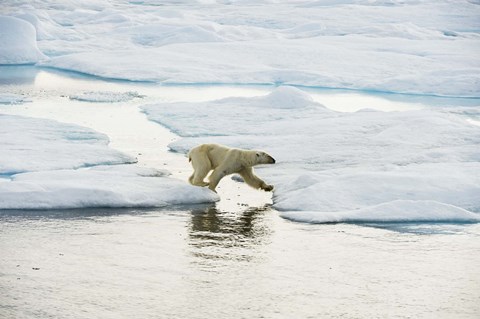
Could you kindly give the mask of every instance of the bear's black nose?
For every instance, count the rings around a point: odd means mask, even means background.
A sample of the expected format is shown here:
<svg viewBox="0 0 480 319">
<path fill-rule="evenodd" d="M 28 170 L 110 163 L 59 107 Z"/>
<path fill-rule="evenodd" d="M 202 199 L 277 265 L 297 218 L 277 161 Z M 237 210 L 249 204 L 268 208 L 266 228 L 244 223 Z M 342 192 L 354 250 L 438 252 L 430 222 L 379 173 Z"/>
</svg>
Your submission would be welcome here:
<svg viewBox="0 0 480 319">
<path fill-rule="evenodd" d="M 276 163 L 275 159 L 272 157 L 270 157 L 271 161 L 271 163 Z"/>
</svg>

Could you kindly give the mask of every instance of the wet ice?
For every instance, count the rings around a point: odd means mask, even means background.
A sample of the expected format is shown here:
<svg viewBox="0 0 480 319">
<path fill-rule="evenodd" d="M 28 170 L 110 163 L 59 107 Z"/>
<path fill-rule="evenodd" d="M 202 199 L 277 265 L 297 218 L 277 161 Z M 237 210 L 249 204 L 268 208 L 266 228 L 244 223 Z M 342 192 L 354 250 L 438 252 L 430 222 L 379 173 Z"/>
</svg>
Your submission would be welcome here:
<svg viewBox="0 0 480 319">
<path fill-rule="evenodd" d="M 172 149 L 179 152 L 185 152 L 196 144 L 214 142 L 242 148 L 265 149 L 279 160 L 274 169 L 264 169 L 261 174 L 275 184 L 274 207 L 282 211 L 288 211 L 288 218 L 306 221 L 315 219 L 304 213 L 296 213 L 290 211 L 316 211 L 319 220 L 331 216 L 331 221 L 344 219 L 345 211 L 353 211 L 355 220 L 370 219 L 381 210 L 387 220 L 404 221 L 412 219 L 411 215 L 398 213 L 401 209 L 392 209 L 398 206 L 402 207 L 408 202 L 406 212 L 417 203 L 424 219 L 445 220 L 464 210 L 479 212 L 480 177 L 477 173 L 480 168 L 480 127 L 469 123 L 466 119 L 447 111 L 430 109 L 399 112 L 384 112 L 371 110 L 343 113 L 330 110 L 312 100 L 304 91 L 290 87 L 279 87 L 267 96 L 248 98 L 229 98 L 205 103 L 162 103 L 142 107 L 151 119 L 165 125 L 184 138 L 171 144 Z M 425 210 L 425 201 L 439 202 Z M 443 213 L 450 210 L 450 214 Z"/>
</svg>

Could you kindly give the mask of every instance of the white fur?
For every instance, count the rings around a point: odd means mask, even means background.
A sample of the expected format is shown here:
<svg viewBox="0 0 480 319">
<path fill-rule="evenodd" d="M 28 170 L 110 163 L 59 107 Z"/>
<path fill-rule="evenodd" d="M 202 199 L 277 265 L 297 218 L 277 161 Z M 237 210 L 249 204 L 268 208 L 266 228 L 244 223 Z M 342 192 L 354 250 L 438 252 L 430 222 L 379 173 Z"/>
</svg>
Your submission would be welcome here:
<svg viewBox="0 0 480 319">
<path fill-rule="evenodd" d="M 262 151 L 237 149 L 215 144 L 202 144 L 190 150 L 188 157 L 192 164 L 194 171 L 188 180 L 192 185 L 201 186 L 207 186 L 214 191 L 221 179 L 225 176 L 235 173 L 240 174 L 246 183 L 254 188 L 269 191 L 273 190 L 273 186 L 267 184 L 261 179 L 253 173 L 253 166 L 260 164 L 272 164 L 276 161 L 269 155 Z M 213 171 L 209 178 L 209 183 L 205 182 L 204 179 L 212 169 Z"/>
</svg>

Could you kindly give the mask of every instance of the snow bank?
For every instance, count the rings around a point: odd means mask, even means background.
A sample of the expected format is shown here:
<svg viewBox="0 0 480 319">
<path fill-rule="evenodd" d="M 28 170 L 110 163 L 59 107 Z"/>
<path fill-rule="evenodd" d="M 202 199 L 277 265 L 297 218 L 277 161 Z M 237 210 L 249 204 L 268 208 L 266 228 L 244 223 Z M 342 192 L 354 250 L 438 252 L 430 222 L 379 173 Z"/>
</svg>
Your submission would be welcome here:
<svg viewBox="0 0 480 319">
<path fill-rule="evenodd" d="M 87 128 L 49 120 L 7 115 L 0 114 L 0 161 L 0 174 L 13 174 L 23 172 L 84 167 L 105 164 L 113 164 L 134 163 L 136 159 L 108 147 L 109 140 L 107 136 Z"/>
<path fill-rule="evenodd" d="M 274 207 L 283 211 L 309 211 L 334 218 L 361 218 L 357 213 L 366 218 L 377 218 L 380 207 L 391 210 L 397 205 L 407 211 L 418 203 L 412 218 L 419 215 L 422 209 L 430 207 L 424 202 L 432 201 L 457 207 L 448 218 L 463 210 L 480 212 L 480 150 L 480 127 L 470 124 L 460 115 L 442 111 L 424 110 L 397 112 L 362 111 L 351 113 L 334 112 L 313 101 L 306 93 L 298 89 L 281 87 L 266 96 L 250 98 L 233 98 L 201 103 L 163 103 L 141 107 L 150 119 L 167 126 L 184 138 L 169 145 L 174 151 L 186 153 L 191 147 L 201 143 L 214 142 L 242 148 L 264 149 L 277 159 L 277 165 L 260 170 L 260 175 L 275 185 Z M 431 206 L 424 219 L 436 220 L 444 218 L 436 212 L 438 206 Z M 395 214 L 390 217 L 396 220 L 408 219 L 408 215 Z M 312 216 L 316 213 L 295 213 L 291 216 Z M 392 203 L 387 206 L 378 206 L 386 203 Z M 409 205 L 405 205 L 405 201 L 411 201 Z"/>
<path fill-rule="evenodd" d="M 37 62 L 45 57 L 39 50 L 36 41 L 36 29 L 32 24 L 22 19 L 5 16 L 0 16 L 0 64 L 28 64 Z"/>
<path fill-rule="evenodd" d="M 118 165 L 116 166 L 103 166 L 73 170 L 63 170 L 26 173 L 14 175 L 11 181 L 0 182 L 0 209 L 60 209 L 98 207 L 160 207 L 169 205 L 194 204 L 218 201 L 218 195 L 205 188 L 194 187 L 182 181 L 167 177 L 167 172 L 153 169 L 143 168 L 133 165 Z"/>
<path fill-rule="evenodd" d="M 10 93 L 0 93 L 0 104 L 22 104 L 26 102 L 30 102 L 32 101 L 22 95 Z"/>
<path fill-rule="evenodd" d="M 132 99 L 142 97 L 141 95 L 136 92 L 119 92 L 97 91 L 93 91 L 89 92 L 84 92 L 80 94 L 71 95 L 69 98 L 73 100 L 83 101 L 90 102 L 111 103 L 120 102 L 124 102 L 132 100 Z"/>
</svg>

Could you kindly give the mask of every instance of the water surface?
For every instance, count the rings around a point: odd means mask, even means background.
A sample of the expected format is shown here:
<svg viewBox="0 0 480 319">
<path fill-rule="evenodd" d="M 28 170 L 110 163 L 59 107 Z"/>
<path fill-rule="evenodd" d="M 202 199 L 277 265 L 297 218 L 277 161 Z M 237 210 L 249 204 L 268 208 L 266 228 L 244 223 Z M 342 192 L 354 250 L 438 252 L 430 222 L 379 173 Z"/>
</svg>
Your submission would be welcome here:
<svg viewBox="0 0 480 319">
<path fill-rule="evenodd" d="M 161 209 L 96 209 L 41 211 L 0 211 L 0 317 L 11 318 L 363 318 L 476 318 L 480 310 L 480 224 L 338 224 L 316 225 L 296 223 L 281 218 L 270 207 L 270 194 L 253 190 L 226 178 L 219 187 L 223 200 L 215 205 Z M 232 96 L 254 96 L 270 92 L 274 87 L 260 86 L 162 86 L 154 84 L 103 80 L 83 75 L 25 66 L 21 67 L 0 67 L 0 93 L 25 94 L 32 102 L 19 105 L 1 105 L 0 113 L 48 118 L 89 127 L 109 135 L 112 147 L 139 157 L 139 165 L 167 168 L 178 178 L 185 179 L 192 170 L 183 155 L 168 152 L 167 144 L 179 137 L 159 125 L 148 121 L 138 108 L 142 104 L 161 101 L 202 101 Z M 476 106 L 477 100 L 377 94 L 373 95 L 360 92 L 308 89 L 314 98 L 332 109 L 350 111 L 366 107 L 391 111 L 440 106 Z M 71 100 L 70 95 L 87 91 L 137 92 L 144 97 L 121 103 L 94 103 Z"/>
</svg>

